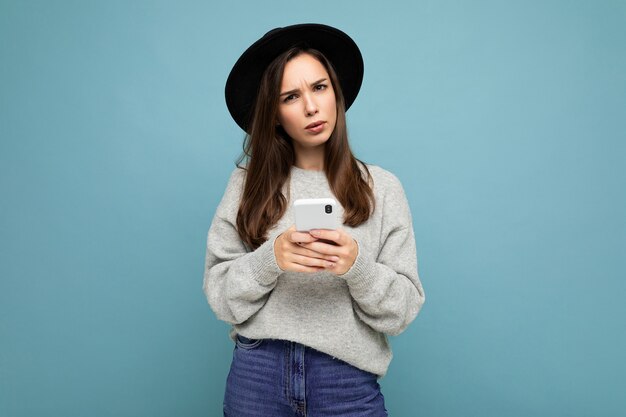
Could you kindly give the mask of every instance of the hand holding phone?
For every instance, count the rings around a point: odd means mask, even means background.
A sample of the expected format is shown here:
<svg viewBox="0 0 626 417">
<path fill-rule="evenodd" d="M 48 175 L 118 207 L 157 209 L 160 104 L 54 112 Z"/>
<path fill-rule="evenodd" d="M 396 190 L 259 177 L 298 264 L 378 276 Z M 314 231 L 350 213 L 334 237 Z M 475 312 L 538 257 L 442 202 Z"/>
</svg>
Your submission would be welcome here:
<svg viewBox="0 0 626 417">
<path fill-rule="evenodd" d="M 282 271 L 309 272 L 315 272 L 323 270 L 339 275 L 346 273 L 353 265 L 358 254 L 358 244 L 341 226 L 341 212 L 338 204 L 333 198 L 323 198 L 321 199 L 298 199 L 293 204 L 295 224 L 283 233 L 275 240 L 274 249 L 277 263 Z"/>
</svg>

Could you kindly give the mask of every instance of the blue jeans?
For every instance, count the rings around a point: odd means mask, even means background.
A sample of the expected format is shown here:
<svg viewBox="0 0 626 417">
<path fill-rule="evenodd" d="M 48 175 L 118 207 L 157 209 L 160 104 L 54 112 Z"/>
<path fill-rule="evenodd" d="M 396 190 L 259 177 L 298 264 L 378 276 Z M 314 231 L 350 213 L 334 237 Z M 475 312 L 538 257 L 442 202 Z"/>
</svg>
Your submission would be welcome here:
<svg viewBox="0 0 626 417">
<path fill-rule="evenodd" d="M 358 368 L 311 348 L 295 342 L 269 339 L 250 339 L 238 334 L 232 362 L 227 381 L 224 402 L 224 417 L 231 417 L 380 417 L 387 416 L 384 401 L 376 375 Z"/>
</svg>

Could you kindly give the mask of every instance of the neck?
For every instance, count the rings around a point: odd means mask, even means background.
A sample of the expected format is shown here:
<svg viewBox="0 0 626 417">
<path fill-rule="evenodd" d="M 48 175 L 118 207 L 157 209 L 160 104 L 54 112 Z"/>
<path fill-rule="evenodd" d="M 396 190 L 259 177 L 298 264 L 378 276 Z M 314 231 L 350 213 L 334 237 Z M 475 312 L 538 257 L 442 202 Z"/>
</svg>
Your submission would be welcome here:
<svg viewBox="0 0 626 417">
<path fill-rule="evenodd" d="M 315 148 L 301 149 L 296 149 L 295 156 L 295 161 L 294 165 L 299 168 L 307 170 L 322 171 L 324 170 L 324 146 L 320 146 Z"/>
</svg>

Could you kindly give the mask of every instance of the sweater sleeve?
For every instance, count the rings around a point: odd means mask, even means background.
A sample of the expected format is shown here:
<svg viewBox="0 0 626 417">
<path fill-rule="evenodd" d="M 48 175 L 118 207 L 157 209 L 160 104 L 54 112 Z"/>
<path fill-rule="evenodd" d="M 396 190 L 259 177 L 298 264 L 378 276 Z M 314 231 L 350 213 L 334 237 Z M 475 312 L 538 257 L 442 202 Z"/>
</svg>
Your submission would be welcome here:
<svg viewBox="0 0 626 417">
<path fill-rule="evenodd" d="M 236 169 L 229 181 L 226 191 L 217 209 L 208 233 L 203 285 L 203 289 L 210 306 L 218 318 L 230 324 L 241 324 L 263 307 L 279 276 L 283 272 L 277 265 L 274 253 L 273 244 L 278 234 L 272 234 L 268 240 L 253 251 L 249 251 L 239 236 L 236 227 L 236 218 L 243 182 L 244 172 Z"/>
<path fill-rule="evenodd" d="M 392 336 L 400 334 L 416 317 L 426 298 L 418 275 L 416 247 L 410 210 L 403 188 L 395 176 L 391 176 L 386 188 L 382 206 L 377 208 L 383 210 L 381 240 L 380 249 L 377 254 L 371 253 L 364 246 L 359 244 L 359 252 L 355 261 L 350 270 L 340 276 L 346 280 L 353 300 L 353 307 L 358 317 L 375 330 Z"/>
</svg>

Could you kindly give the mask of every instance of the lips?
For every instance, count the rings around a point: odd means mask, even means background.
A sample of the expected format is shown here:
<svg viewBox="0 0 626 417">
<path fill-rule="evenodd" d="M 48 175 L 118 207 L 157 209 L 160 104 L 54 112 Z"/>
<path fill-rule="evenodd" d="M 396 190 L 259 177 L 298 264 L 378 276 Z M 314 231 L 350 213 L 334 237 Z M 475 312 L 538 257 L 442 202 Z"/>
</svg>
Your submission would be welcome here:
<svg viewBox="0 0 626 417">
<path fill-rule="evenodd" d="M 317 122 L 313 122 L 305 127 L 305 129 L 309 129 L 314 128 L 326 122 L 324 121 L 315 121 Z"/>
</svg>

